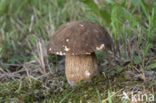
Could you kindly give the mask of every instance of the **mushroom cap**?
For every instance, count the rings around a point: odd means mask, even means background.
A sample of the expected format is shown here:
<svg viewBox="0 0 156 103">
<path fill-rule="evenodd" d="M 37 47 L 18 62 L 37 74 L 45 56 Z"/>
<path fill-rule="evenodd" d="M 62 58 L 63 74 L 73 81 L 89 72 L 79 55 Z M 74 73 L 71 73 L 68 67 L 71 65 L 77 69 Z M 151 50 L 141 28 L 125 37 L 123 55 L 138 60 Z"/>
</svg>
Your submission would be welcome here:
<svg viewBox="0 0 156 103">
<path fill-rule="evenodd" d="M 48 46 L 48 51 L 51 53 L 59 55 L 77 55 L 86 54 L 90 54 L 93 52 L 104 49 L 104 48 L 109 49 L 113 48 L 112 47 L 112 40 L 110 36 L 106 30 L 101 26 L 92 22 L 86 21 L 73 21 L 75 22 L 71 22 L 64 24 L 62 24 L 56 31 L 50 39 L 50 42 Z"/>
</svg>

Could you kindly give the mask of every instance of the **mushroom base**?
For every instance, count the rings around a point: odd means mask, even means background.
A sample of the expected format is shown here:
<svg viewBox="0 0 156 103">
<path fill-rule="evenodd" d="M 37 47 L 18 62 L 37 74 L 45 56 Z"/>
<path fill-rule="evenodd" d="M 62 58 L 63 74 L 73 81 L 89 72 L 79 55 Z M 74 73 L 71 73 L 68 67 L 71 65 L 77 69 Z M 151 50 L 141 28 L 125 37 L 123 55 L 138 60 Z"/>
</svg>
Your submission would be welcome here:
<svg viewBox="0 0 156 103">
<path fill-rule="evenodd" d="M 77 55 L 79 56 L 71 55 L 66 55 L 65 65 L 66 71 L 65 69 L 66 77 L 67 79 L 69 84 L 73 86 L 77 84 L 75 83 L 78 82 L 82 80 L 86 81 L 90 81 L 90 79 L 94 76 L 98 74 L 98 68 L 97 61 L 95 53 L 90 54 L 92 55 Z"/>
</svg>

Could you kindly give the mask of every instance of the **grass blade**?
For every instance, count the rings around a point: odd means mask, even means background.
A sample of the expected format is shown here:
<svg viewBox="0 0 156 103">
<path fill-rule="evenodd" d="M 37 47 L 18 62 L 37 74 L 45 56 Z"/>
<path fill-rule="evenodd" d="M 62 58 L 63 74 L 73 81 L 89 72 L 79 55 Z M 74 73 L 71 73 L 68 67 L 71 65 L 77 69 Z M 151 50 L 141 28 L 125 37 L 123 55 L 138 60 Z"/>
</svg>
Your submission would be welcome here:
<svg viewBox="0 0 156 103">
<path fill-rule="evenodd" d="M 101 97 L 98 89 L 96 87 L 97 96 L 98 94 L 98 99 L 99 103 L 102 103 Z"/>
<path fill-rule="evenodd" d="M 65 98 L 61 99 L 62 100 L 58 103 L 63 103 L 63 102 L 74 90 L 74 89 L 65 96 L 63 97 Z"/>
</svg>

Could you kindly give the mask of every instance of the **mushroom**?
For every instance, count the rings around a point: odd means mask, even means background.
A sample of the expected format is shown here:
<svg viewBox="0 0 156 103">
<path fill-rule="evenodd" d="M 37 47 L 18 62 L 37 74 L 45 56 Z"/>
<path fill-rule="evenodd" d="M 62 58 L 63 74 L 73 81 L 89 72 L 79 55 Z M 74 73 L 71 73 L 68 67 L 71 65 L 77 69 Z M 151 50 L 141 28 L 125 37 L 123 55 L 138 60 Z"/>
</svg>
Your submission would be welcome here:
<svg viewBox="0 0 156 103">
<path fill-rule="evenodd" d="M 73 86 L 77 84 L 76 83 L 82 80 L 86 81 L 90 81 L 90 79 L 94 76 L 98 74 L 98 68 L 97 61 L 96 57 L 95 52 L 96 51 L 104 49 L 111 49 L 112 44 L 112 40 L 111 38 L 105 29 L 101 26 L 92 22 L 86 21 L 73 21 L 75 22 L 71 22 L 61 25 L 56 31 L 50 39 L 50 44 L 49 42 L 48 49 L 49 53 L 60 55 L 64 55 L 66 56 L 65 61 L 65 73 L 69 84 Z"/>
</svg>

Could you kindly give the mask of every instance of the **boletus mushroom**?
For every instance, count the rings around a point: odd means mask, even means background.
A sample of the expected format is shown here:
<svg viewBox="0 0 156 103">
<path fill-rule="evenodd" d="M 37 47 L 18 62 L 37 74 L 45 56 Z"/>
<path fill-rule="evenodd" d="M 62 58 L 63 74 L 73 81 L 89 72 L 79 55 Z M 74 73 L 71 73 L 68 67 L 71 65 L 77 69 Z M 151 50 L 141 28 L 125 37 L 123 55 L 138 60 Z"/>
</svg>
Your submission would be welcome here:
<svg viewBox="0 0 156 103">
<path fill-rule="evenodd" d="M 71 22 L 61 25 L 56 31 L 50 39 L 50 42 L 48 46 L 48 51 L 53 54 L 61 55 L 65 55 L 66 56 L 65 61 L 65 73 L 69 84 L 73 86 L 78 82 L 82 80 L 86 81 L 90 81 L 90 79 L 94 76 L 98 74 L 98 68 L 97 61 L 96 57 L 95 52 L 96 51 L 104 49 L 111 49 L 112 41 L 111 37 L 110 36 L 105 29 L 101 26 L 92 22 L 86 21 L 73 21 L 75 22 Z"/>
</svg>

